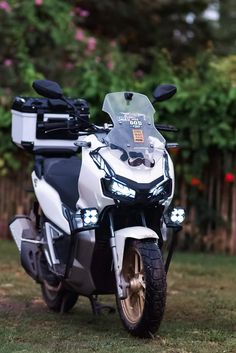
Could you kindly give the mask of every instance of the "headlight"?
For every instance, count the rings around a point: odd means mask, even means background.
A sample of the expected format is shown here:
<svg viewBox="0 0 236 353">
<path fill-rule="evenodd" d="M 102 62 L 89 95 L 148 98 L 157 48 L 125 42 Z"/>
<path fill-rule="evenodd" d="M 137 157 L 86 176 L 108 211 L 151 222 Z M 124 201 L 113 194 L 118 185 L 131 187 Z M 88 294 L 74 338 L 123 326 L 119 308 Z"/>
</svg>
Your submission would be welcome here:
<svg viewBox="0 0 236 353">
<path fill-rule="evenodd" d="M 104 193 L 106 196 L 116 198 L 115 196 L 117 196 L 118 200 L 120 198 L 131 199 L 135 199 L 136 193 L 136 191 L 130 188 L 125 184 L 115 179 L 107 179 L 103 178 L 102 181 L 103 189 Z"/>
<path fill-rule="evenodd" d="M 150 197 L 155 198 L 160 204 L 164 203 L 171 194 L 172 192 L 172 182 L 170 178 L 160 185 L 161 184 L 159 184 L 152 188 L 149 192 Z"/>
</svg>

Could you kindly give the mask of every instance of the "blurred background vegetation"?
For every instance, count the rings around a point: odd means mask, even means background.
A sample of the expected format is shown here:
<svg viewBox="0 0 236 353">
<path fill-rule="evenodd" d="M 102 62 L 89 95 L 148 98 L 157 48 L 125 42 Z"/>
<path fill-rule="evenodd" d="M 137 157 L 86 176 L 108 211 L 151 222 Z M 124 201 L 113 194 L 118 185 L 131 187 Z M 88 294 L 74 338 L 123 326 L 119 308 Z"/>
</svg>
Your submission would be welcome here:
<svg viewBox="0 0 236 353">
<path fill-rule="evenodd" d="M 182 147 L 180 150 L 170 151 L 175 163 L 177 180 L 176 195 L 176 203 L 180 203 L 186 207 L 188 215 L 181 247 L 236 253 L 236 51 L 236 3 L 232 0 L 102 0 L 69 0 L 0 0 L 0 30 L 1 36 L 0 57 L 0 236 L 7 236 L 7 221 L 13 213 L 27 207 L 30 197 L 19 191 L 25 176 L 29 160 L 12 145 L 10 136 L 11 118 L 10 110 L 13 97 L 17 95 L 31 96 L 35 94 L 31 87 L 33 79 L 46 78 L 59 82 L 67 95 L 84 98 L 90 103 L 91 120 L 100 123 L 107 119 L 101 112 L 102 101 L 106 93 L 111 91 L 132 90 L 149 95 L 158 83 L 174 83 L 179 91 L 175 98 L 156 107 L 158 121 L 176 125 L 180 131 L 176 136 L 165 136 L 169 140 L 178 140 Z"/>
</svg>

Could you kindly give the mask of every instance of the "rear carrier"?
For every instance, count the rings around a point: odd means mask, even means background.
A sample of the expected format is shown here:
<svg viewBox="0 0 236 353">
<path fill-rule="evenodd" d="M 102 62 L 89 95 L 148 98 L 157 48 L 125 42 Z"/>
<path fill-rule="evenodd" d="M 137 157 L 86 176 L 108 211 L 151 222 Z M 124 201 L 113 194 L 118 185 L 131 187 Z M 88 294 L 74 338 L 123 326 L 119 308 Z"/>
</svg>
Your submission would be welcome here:
<svg viewBox="0 0 236 353">
<path fill-rule="evenodd" d="M 77 110 L 77 114 L 81 120 L 77 131 L 71 131 L 67 129 L 60 129 L 56 128 L 47 130 L 44 126 L 45 123 L 61 123 L 69 121 L 73 119 L 74 109 L 67 103 L 59 99 L 58 99 L 23 97 L 16 97 L 12 106 L 12 140 L 17 146 L 35 153 L 64 151 L 69 152 L 76 152 L 78 148 L 75 144 L 78 138 L 78 130 L 83 130 L 88 122 L 89 116 L 89 108 L 87 102 L 82 99 L 68 99 L 68 102 L 75 106 Z"/>
</svg>

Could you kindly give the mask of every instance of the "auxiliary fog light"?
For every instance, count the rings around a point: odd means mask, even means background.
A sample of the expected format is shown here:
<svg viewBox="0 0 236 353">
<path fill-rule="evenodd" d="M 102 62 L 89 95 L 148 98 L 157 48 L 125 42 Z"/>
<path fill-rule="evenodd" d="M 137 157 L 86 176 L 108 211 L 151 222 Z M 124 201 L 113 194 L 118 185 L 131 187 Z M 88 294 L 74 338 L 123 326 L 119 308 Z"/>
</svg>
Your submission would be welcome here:
<svg viewBox="0 0 236 353">
<path fill-rule="evenodd" d="M 185 219 L 185 212 L 184 208 L 180 207 L 176 207 L 172 208 L 170 207 L 164 215 L 164 219 L 167 226 L 168 227 L 177 227 L 181 225 Z"/>
<path fill-rule="evenodd" d="M 98 212 L 96 208 L 89 208 L 81 210 L 81 214 L 83 221 L 84 227 L 93 226 L 95 226 L 97 224 L 98 220 Z"/>
<path fill-rule="evenodd" d="M 170 218 L 171 222 L 175 223 L 180 224 L 184 221 L 185 217 L 185 210 L 183 208 L 179 207 L 175 207 L 175 209 L 174 207 L 170 213 Z"/>
</svg>

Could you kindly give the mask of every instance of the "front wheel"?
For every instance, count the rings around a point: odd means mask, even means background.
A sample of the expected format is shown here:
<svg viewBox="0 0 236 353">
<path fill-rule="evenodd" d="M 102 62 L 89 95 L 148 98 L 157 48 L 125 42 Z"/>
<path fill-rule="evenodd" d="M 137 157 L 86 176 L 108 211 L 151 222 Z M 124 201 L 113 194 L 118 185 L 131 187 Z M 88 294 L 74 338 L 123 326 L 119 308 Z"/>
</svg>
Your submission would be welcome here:
<svg viewBox="0 0 236 353">
<path fill-rule="evenodd" d="M 122 300 L 117 297 L 117 304 L 120 317 L 124 326 L 132 335 L 140 337 L 151 337 L 158 329 L 162 320 L 164 312 L 166 299 L 166 275 L 161 253 L 156 242 L 150 241 L 137 241 L 133 240 L 126 245 L 123 262 L 122 274 L 124 279 L 128 285 L 128 295 L 126 299 Z"/>
</svg>

